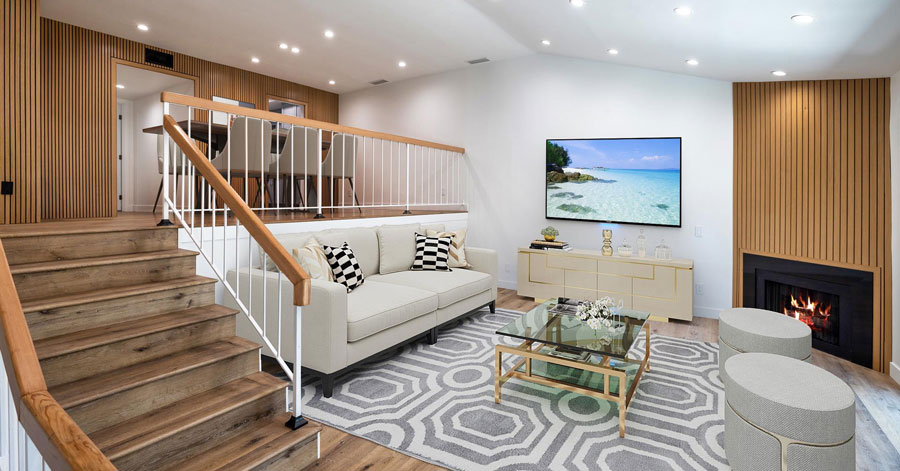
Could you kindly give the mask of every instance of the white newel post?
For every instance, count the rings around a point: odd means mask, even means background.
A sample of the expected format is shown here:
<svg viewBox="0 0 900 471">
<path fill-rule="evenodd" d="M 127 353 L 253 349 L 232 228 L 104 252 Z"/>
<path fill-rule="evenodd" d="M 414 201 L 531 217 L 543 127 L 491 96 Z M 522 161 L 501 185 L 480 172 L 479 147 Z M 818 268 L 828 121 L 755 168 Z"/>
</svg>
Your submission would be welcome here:
<svg viewBox="0 0 900 471">
<path fill-rule="evenodd" d="M 301 333 L 302 327 L 302 308 L 299 306 L 295 306 L 295 346 L 294 344 L 295 353 L 293 366 L 292 405 L 292 416 L 286 424 L 289 428 L 297 429 L 307 424 L 306 419 L 302 417 L 301 404 L 301 395 L 302 391 L 301 378 L 301 345 L 302 337 Z"/>
<path fill-rule="evenodd" d="M 321 152 L 323 140 L 323 133 L 322 129 L 317 129 L 317 136 L 316 158 L 317 166 L 317 182 L 316 186 L 317 194 L 317 213 L 315 219 L 324 218 L 324 215 L 322 209 L 322 184 L 323 186 L 322 163 Z M 331 145 L 334 144 L 333 132 L 332 134 L 332 141 Z"/>
</svg>

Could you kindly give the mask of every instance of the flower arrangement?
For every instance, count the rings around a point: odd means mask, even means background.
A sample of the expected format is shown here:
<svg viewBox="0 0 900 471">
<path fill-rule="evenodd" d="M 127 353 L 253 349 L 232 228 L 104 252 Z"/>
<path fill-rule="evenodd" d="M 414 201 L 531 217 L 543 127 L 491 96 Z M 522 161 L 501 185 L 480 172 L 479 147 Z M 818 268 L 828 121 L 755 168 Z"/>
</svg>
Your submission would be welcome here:
<svg viewBox="0 0 900 471">
<path fill-rule="evenodd" d="M 545 240 L 552 241 L 556 238 L 559 234 L 558 230 L 552 226 L 549 226 L 541 230 L 541 234 L 544 236 Z"/>
<path fill-rule="evenodd" d="M 580 320 L 587 323 L 589 327 L 595 330 L 600 330 L 604 328 L 610 329 L 613 323 L 613 318 L 622 306 L 622 301 L 620 300 L 617 306 L 611 297 L 606 296 L 598 300 L 585 302 L 578 305 L 577 310 L 577 314 Z"/>
</svg>

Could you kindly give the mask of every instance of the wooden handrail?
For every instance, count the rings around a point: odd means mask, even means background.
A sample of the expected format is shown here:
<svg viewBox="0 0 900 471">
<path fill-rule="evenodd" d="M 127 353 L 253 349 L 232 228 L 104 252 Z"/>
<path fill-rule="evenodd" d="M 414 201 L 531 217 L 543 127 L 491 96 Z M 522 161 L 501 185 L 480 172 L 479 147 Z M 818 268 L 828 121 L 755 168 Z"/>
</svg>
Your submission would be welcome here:
<svg viewBox="0 0 900 471">
<path fill-rule="evenodd" d="M 14 283 L 3 246 L 0 241 L 0 335 L 0 346 L 19 420 L 28 435 L 50 467 L 55 470 L 113 470 L 117 469 L 49 393 Z"/>
<path fill-rule="evenodd" d="M 295 125 L 316 128 L 329 131 L 369 137 L 415 145 L 464 154 L 465 148 L 385 133 L 383 133 L 304 118 L 293 117 L 277 113 L 216 102 L 202 98 L 165 91 L 161 93 L 161 101 L 164 102 L 221 112 Z"/>
<path fill-rule="evenodd" d="M 297 262 L 275 238 L 265 225 L 221 175 L 204 154 L 198 149 L 173 118 L 169 115 L 164 115 L 163 120 L 164 128 L 177 145 L 235 215 L 266 254 L 294 286 L 293 301 L 295 306 L 303 306 L 309 304 L 310 296 L 310 279 L 308 274 L 301 268 Z"/>
</svg>

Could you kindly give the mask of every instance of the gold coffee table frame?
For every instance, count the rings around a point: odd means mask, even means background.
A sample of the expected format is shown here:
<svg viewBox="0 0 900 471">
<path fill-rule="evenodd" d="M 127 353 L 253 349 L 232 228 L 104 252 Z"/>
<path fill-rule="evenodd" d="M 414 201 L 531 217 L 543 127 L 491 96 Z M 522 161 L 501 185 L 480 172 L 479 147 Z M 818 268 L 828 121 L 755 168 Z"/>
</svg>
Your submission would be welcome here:
<svg viewBox="0 0 900 471">
<path fill-rule="evenodd" d="M 619 414 L 619 436 L 625 438 L 625 422 L 626 414 L 643 372 L 650 370 L 650 324 L 646 321 L 642 329 L 646 332 L 645 353 L 643 360 L 624 359 L 616 358 L 618 360 L 640 365 L 633 381 L 627 392 L 623 394 L 623 389 L 627 383 L 627 373 L 609 367 L 611 356 L 605 354 L 600 364 L 568 360 L 539 352 L 542 346 L 553 346 L 534 340 L 527 340 L 517 346 L 495 345 L 495 388 L 494 397 L 495 403 L 501 403 L 501 386 L 511 379 L 515 378 L 591 396 L 617 403 Z M 566 367 L 603 374 L 604 378 L 602 391 L 532 374 L 531 367 L 533 359 Z M 504 353 L 522 357 L 508 372 L 502 373 L 502 358 Z M 610 377 L 618 378 L 618 391 L 614 393 L 610 391 Z M 525 372 L 516 371 L 524 364 Z"/>
</svg>

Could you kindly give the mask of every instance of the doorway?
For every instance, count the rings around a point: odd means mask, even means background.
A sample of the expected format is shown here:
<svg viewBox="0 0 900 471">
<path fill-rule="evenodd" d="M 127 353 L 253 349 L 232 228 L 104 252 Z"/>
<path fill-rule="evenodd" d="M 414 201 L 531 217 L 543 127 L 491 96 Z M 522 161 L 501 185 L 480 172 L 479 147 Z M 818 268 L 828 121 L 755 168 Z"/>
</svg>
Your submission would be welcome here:
<svg viewBox="0 0 900 471">
<path fill-rule="evenodd" d="M 159 95 L 164 91 L 194 96 L 196 78 L 166 71 L 157 71 L 142 65 L 117 62 L 116 70 L 117 132 L 118 207 L 121 212 L 152 212 L 154 207 L 163 204 L 157 199 L 159 185 L 162 180 L 160 158 L 159 135 L 144 132 L 145 129 L 161 125 L 163 108 Z M 187 119 L 187 110 L 182 107 L 171 107 L 170 114 L 177 120 Z"/>
</svg>

